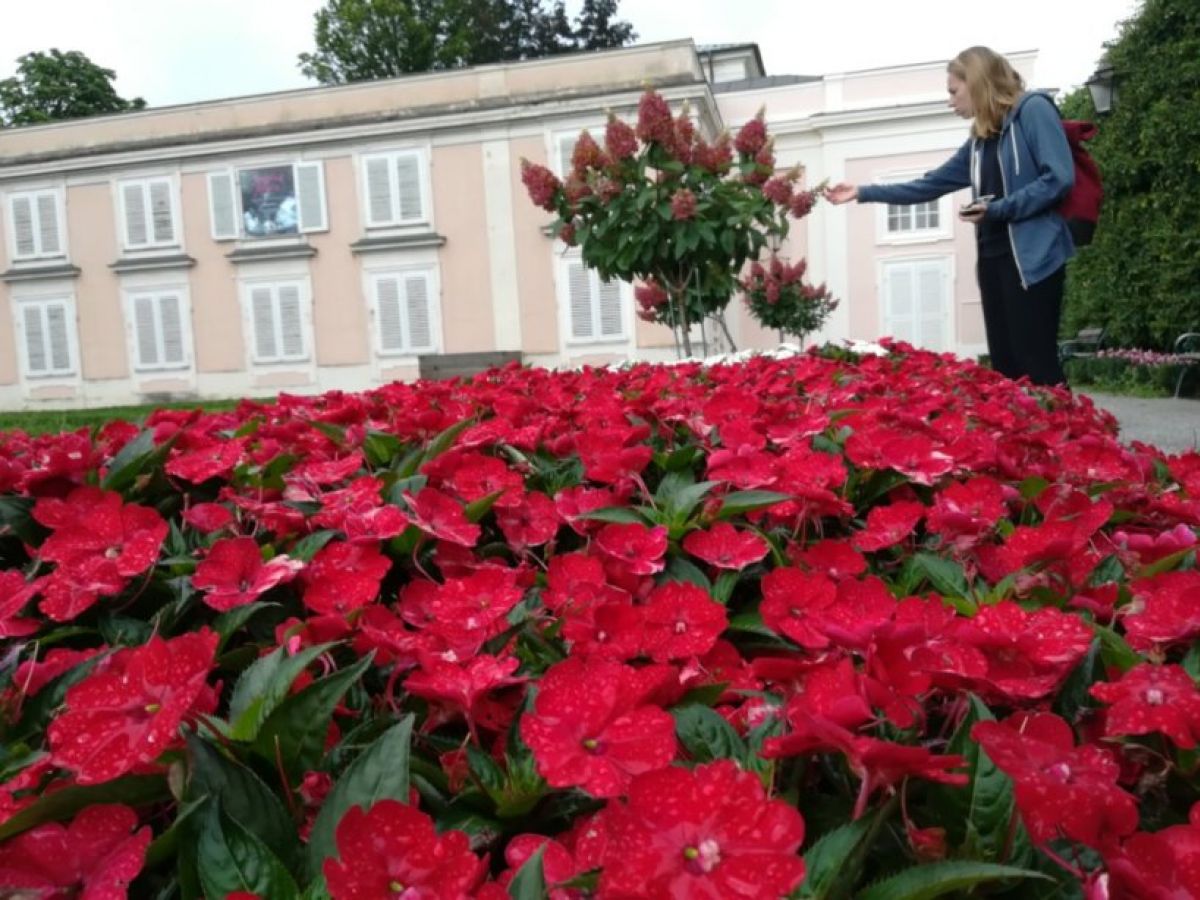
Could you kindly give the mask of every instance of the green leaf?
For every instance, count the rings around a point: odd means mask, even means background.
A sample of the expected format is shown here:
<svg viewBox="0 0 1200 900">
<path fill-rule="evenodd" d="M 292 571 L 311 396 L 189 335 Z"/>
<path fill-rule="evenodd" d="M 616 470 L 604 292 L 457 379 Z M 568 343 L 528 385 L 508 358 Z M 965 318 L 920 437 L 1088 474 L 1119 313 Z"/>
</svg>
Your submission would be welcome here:
<svg viewBox="0 0 1200 900">
<path fill-rule="evenodd" d="M 1090 687 L 1098 681 L 1104 680 L 1104 671 L 1100 657 L 1101 642 L 1098 638 L 1093 640 L 1084 658 L 1065 680 L 1053 703 L 1053 711 L 1073 725 L 1099 704 L 1090 695 Z"/>
<path fill-rule="evenodd" d="M 24 543 L 30 546 L 39 546 L 48 530 L 33 519 L 31 513 L 34 503 L 34 498 L 7 496 L 0 498 L 0 535 L 7 529 Z"/>
<path fill-rule="evenodd" d="M 101 487 L 110 491 L 121 492 L 133 484 L 137 478 L 147 469 L 159 448 L 154 445 L 154 429 L 145 429 L 119 451 L 109 464 L 107 471 L 101 482 Z"/>
<path fill-rule="evenodd" d="M 930 553 L 918 552 L 910 560 L 913 571 L 929 582 L 935 590 L 949 598 L 962 598 L 968 595 L 968 583 L 962 566 L 957 562 Z"/>
<path fill-rule="evenodd" d="M 335 832 L 337 825 L 352 806 L 361 806 L 365 811 L 381 799 L 392 799 L 407 804 L 409 800 L 409 762 L 413 717 L 409 715 L 378 738 L 351 763 L 336 782 L 322 806 L 313 825 L 308 844 L 308 867 L 313 876 L 320 873 L 325 859 L 336 855 Z"/>
<path fill-rule="evenodd" d="M 874 817 L 863 816 L 858 819 L 826 833 L 804 853 L 805 873 L 799 896 L 803 900 L 824 900 L 835 895 L 832 890 L 838 883 L 853 884 L 857 882 L 859 874 L 858 870 L 848 871 L 847 861 L 853 858 L 863 844 L 873 832 Z"/>
<path fill-rule="evenodd" d="M 660 579 L 660 583 L 666 581 L 689 583 L 697 586 L 711 595 L 712 591 L 712 584 L 703 571 L 689 560 L 682 557 L 671 557 Z"/>
<path fill-rule="evenodd" d="M 745 759 L 747 750 L 744 742 L 727 720 L 708 706 L 693 704 L 671 710 L 676 722 L 676 733 L 692 758 L 698 763 L 705 763 L 720 759 L 731 759 L 739 762 Z"/>
<path fill-rule="evenodd" d="M 325 529 L 315 532 L 300 539 L 289 551 L 289 556 L 293 559 L 308 562 L 327 544 L 337 535 L 337 531 Z"/>
<path fill-rule="evenodd" d="M 294 655 L 288 655 L 285 647 L 279 647 L 271 653 L 256 660 L 243 671 L 234 689 L 230 703 L 229 715 L 232 736 L 237 740 L 250 741 L 256 737 L 261 726 L 287 696 L 294 681 L 311 662 L 333 645 L 327 643 L 302 649 Z"/>
<path fill-rule="evenodd" d="M 472 418 L 466 418 L 455 423 L 444 430 L 430 442 L 423 455 L 423 461 L 427 462 L 439 456 L 451 447 L 460 434 L 476 420 Z"/>
<path fill-rule="evenodd" d="M 402 445 L 399 439 L 391 434 L 374 430 L 368 430 L 362 444 L 365 455 L 369 464 L 374 467 L 378 468 L 387 466 L 398 454 Z"/>
<path fill-rule="evenodd" d="M 546 845 L 542 844 L 526 861 L 517 872 L 508 888 L 509 897 L 513 900 L 543 900 L 547 895 L 547 886 L 544 873 L 543 860 Z"/>
<path fill-rule="evenodd" d="M 765 490 L 749 490 L 732 492 L 723 497 L 721 507 L 717 514 L 716 519 L 725 520 L 744 513 L 759 510 L 792 499 L 791 495 Z"/>
<path fill-rule="evenodd" d="M 179 807 L 172 824 L 154 839 L 147 849 L 144 866 L 147 871 L 174 859 L 179 852 L 180 841 L 187 838 L 187 833 L 192 827 L 192 817 L 207 805 L 208 799 L 204 799 L 182 803 Z"/>
<path fill-rule="evenodd" d="M 872 886 L 856 895 L 857 900 L 927 900 L 953 892 L 970 889 L 980 884 L 1002 880 L 1035 878 L 1049 880 L 1049 876 L 1032 870 L 978 862 L 944 861 L 914 866 Z"/>
<path fill-rule="evenodd" d="M 610 523 L 623 524 L 647 524 L 646 519 L 628 507 L 606 507 L 581 514 L 579 518 L 596 520 Z"/>
<path fill-rule="evenodd" d="M 740 579 L 740 572 L 734 571 L 723 571 L 718 577 L 711 592 L 714 599 L 723 604 L 728 604 Z"/>
<path fill-rule="evenodd" d="M 218 651 L 222 648 L 231 636 L 241 628 L 252 618 L 257 614 L 269 608 L 276 608 L 281 605 L 277 603 L 260 601 L 237 607 L 219 615 L 212 621 L 212 626 L 219 636 L 220 640 Z"/>
<path fill-rule="evenodd" d="M 478 523 L 487 514 L 497 501 L 506 491 L 500 490 L 491 493 L 474 501 L 467 504 L 465 508 L 465 515 L 468 521 L 472 523 Z"/>
<path fill-rule="evenodd" d="M 1129 645 L 1122 636 L 1110 628 L 1096 623 L 1090 623 L 1101 643 L 1100 654 L 1105 666 L 1118 668 L 1121 672 L 1129 671 L 1143 660 Z"/>
<path fill-rule="evenodd" d="M 969 695 L 969 709 L 947 748 L 946 753 L 962 755 L 966 759 L 968 770 L 968 784 L 962 788 L 938 786 L 933 790 L 934 807 L 944 815 L 949 837 L 959 848 L 961 854 L 971 859 L 988 862 L 1003 862 L 1013 817 L 1016 813 L 1013 786 L 1010 778 L 998 769 L 979 744 L 970 738 L 971 728 L 980 721 L 995 721 L 990 709 L 977 696 Z"/>
<path fill-rule="evenodd" d="M 251 892 L 266 900 L 294 900 L 299 894 L 298 886 L 285 866 L 258 837 L 222 812 L 220 801 L 213 800 L 207 806 L 200 824 L 196 847 L 198 872 L 203 890 L 208 897 L 224 897 L 235 891 Z"/>
<path fill-rule="evenodd" d="M 0 824 L 0 842 L 28 829 L 47 822 L 70 819 L 83 808 L 96 804 L 119 803 L 137 807 L 169 799 L 170 793 L 164 776 L 134 776 L 130 775 L 101 784 L 89 786 L 73 786 L 40 796 L 29 806 L 16 813 Z"/>
<path fill-rule="evenodd" d="M 1142 579 L 1149 578 L 1161 573 L 1173 570 L 1192 552 L 1193 548 L 1189 547 L 1163 557 L 1138 569 L 1137 578 Z"/>
<path fill-rule="evenodd" d="M 372 652 L 353 665 L 316 681 L 299 693 L 285 699 L 265 721 L 254 742 L 254 750 L 272 763 L 279 758 L 289 776 L 298 781 L 305 772 L 316 767 L 320 760 L 329 724 L 335 708 L 351 685 L 368 669 L 374 659 Z"/>
<path fill-rule="evenodd" d="M 254 771 L 225 755 L 209 742 L 194 734 L 188 734 L 187 741 L 191 768 L 188 795 L 191 799 L 199 800 L 206 796 L 219 802 L 224 813 L 252 832 L 283 860 L 291 863 L 298 848 L 297 831 L 283 802 Z"/>
</svg>

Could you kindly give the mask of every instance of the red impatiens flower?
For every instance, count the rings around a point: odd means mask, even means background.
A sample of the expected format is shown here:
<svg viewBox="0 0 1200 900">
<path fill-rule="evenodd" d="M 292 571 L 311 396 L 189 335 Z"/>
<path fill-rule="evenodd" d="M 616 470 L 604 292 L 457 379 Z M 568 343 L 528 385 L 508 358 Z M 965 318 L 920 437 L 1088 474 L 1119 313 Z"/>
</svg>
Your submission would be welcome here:
<svg viewBox="0 0 1200 900">
<path fill-rule="evenodd" d="M 705 654 L 711 649 L 727 625 L 726 607 L 716 601 L 703 589 L 691 583 L 667 582 L 651 591 L 644 608 L 644 647 L 651 658 L 657 662 L 684 659 Z"/>
<path fill-rule="evenodd" d="M 600 529 L 596 537 L 596 545 L 603 555 L 624 573 L 636 575 L 650 575 L 662 570 L 664 566 L 663 558 L 668 544 L 667 529 L 662 526 L 652 527 L 634 523 L 624 524 L 609 524 Z"/>
<path fill-rule="evenodd" d="M 859 575 L 867 570 L 867 560 L 848 541 L 840 539 L 825 539 L 803 548 L 795 546 L 789 548 L 789 558 L 797 565 L 803 568 L 823 572 L 837 582 Z"/>
<path fill-rule="evenodd" d="M 0 639 L 26 636 L 37 631 L 40 625 L 35 619 L 21 618 L 21 614 L 28 603 L 39 591 L 43 579 L 35 579 L 31 582 L 27 582 L 23 573 L 18 569 L 0 570 Z"/>
<path fill-rule="evenodd" d="M 1110 705 L 1105 718 L 1105 736 L 1135 735 L 1162 732 L 1181 748 L 1194 748 L 1200 735 L 1200 694 L 1191 676 L 1179 665 L 1155 665 L 1143 663 L 1126 672 L 1118 681 L 1095 683 L 1091 688 L 1092 695 Z"/>
<path fill-rule="evenodd" d="M 79 897 L 83 900 L 116 900 L 126 897 L 129 884 L 141 871 L 152 836 L 150 827 L 137 828 L 138 818 L 133 809 L 120 805 L 95 805 L 82 809 L 69 825 L 53 822 L 37 826 L 0 845 L 0 890 L 6 897 Z"/>
<path fill-rule="evenodd" d="M 970 733 L 997 766 L 1014 780 L 1016 802 L 1033 841 L 1041 844 L 1063 836 L 1095 848 L 1109 846 L 1114 839 L 1132 833 L 1138 826 L 1137 800 L 1116 785 L 1121 768 L 1109 752 L 1093 745 L 1076 746 L 1070 726 L 1057 716 L 1047 713 L 1017 714 L 1002 722 L 978 722 Z"/>
<path fill-rule="evenodd" d="M 318 613 L 346 613 L 371 603 L 378 597 L 381 583 L 391 567 L 391 560 L 382 553 L 377 545 L 340 542 L 329 543 L 319 551 L 304 571 L 302 577 L 305 587 L 303 599 L 306 606 Z"/>
<path fill-rule="evenodd" d="M 496 521 L 508 544 L 517 551 L 545 544 L 554 538 L 558 530 L 560 519 L 555 503 L 545 494 L 538 491 L 530 491 L 523 496 L 516 492 L 516 501 L 512 506 L 496 509 Z"/>
<path fill-rule="evenodd" d="M 644 703 L 644 688 L 634 669 L 619 663 L 602 660 L 583 661 L 573 657 L 548 669 L 540 683 L 532 713 L 525 713 L 520 722 L 520 735 L 533 752 L 538 771 L 552 787 L 580 787 L 597 797 L 612 797 L 624 792 L 632 776 L 668 765 L 676 754 L 675 720 L 660 707 Z"/>
<path fill-rule="evenodd" d="M 66 695 L 66 710 L 53 720 L 48 731 L 53 763 L 75 772 L 79 784 L 93 784 L 111 780 L 140 765 L 155 760 L 174 740 L 181 722 L 203 693 L 219 639 L 215 632 L 204 629 L 167 640 L 154 635 L 144 646 L 117 651 L 101 669 L 70 688 Z"/>
<path fill-rule="evenodd" d="M 210 443 L 191 450 L 176 451 L 165 467 L 168 474 L 194 484 L 199 484 L 212 478 L 227 478 L 242 460 L 246 442 L 245 438 L 214 440 Z"/>
<path fill-rule="evenodd" d="M 612 801 L 600 817 L 606 833 L 599 895 L 626 898 L 687 898 L 691 900 L 774 900 L 795 890 L 804 876 L 804 862 L 797 852 L 804 838 L 804 822 L 798 810 L 783 801 L 769 799 L 759 778 L 738 768 L 731 760 L 720 760 L 691 770 L 671 766 L 637 776 L 630 785 L 628 801 Z"/>
<path fill-rule="evenodd" d="M 520 664 L 516 657 L 499 658 L 481 653 L 462 665 L 430 657 L 421 660 L 421 668 L 408 676 L 403 685 L 410 694 L 435 702 L 444 709 L 445 714 L 433 718 L 443 720 L 460 713 L 472 727 L 478 718 L 478 704 L 489 692 L 521 682 L 526 679 L 512 676 Z"/>
<path fill-rule="evenodd" d="M 61 565 L 41 582 L 40 592 L 43 598 L 38 605 L 39 610 L 51 620 L 61 622 L 70 621 L 92 606 L 102 597 L 114 596 L 120 593 L 130 580 L 118 572 L 114 560 L 101 556 L 83 558 Z"/>
<path fill-rule="evenodd" d="M 717 522 L 708 529 L 693 531 L 684 538 L 683 547 L 685 551 L 717 568 L 739 571 L 764 558 L 770 550 L 766 541 L 752 531 L 739 531 L 728 522 Z"/>
<path fill-rule="evenodd" d="M 480 526 L 467 520 L 464 508 L 451 497 L 433 488 L 427 487 L 415 495 L 403 494 L 410 508 L 410 517 L 413 524 L 432 537 L 472 548 L 478 540 L 481 532 Z"/>
<path fill-rule="evenodd" d="M 465 832 L 451 829 L 438 834 L 430 817 L 414 807 L 395 800 L 384 799 L 364 811 L 361 806 L 351 806 L 336 827 L 337 859 L 327 859 L 323 869 L 332 900 L 377 900 L 388 897 L 439 900 L 464 900 L 483 879 L 486 869 L 484 861 L 471 852 L 469 838 Z"/>
<path fill-rule="evenodd" d="M 121 495 L 90 486 L 76 489 L 64 500 L 46 498 L 38 501 L 33 510 L 34 519 L 55 530 L 40 547 L 41 558 L 64 565 L 71 565 L 86 560 L 100 558 L 111 560 L 117 573 L 125 577 L 137 576 L 154 564 L 169 527 L 156 510 L 134 504 L 124 504 Z"/>
<path fill-rule="evenodd" d="M 837 588 L 834 582 L 822 573 L 805 573 L 796 568 L 776 568 L 761 579 L 764 600 L 759 610 L 766 626 L 807 649 L 822 649 L 830 644 L 829 638 L 820 627 L 820 614 L 836 602 Z"/>
<path fill-rule="evenodd" d="M 1120 900 L 1183 900 L 1200 896 L 1200 825 L 1197 821 L 1195 806 L 1188 824 L 1170 826 L 1154 833 L 1138 832 L 1127 839 L 1118 851 L 1104 855 L 1110 872 L 1109 897 Z"/>
<path fill-rule="evenodd" d="M 853 536 L 854 547 L 863 552 L 873 552 L 898 544 L 912 536 L 917 525 L 926 513 L 926 508 L 922 503 L 915 501 L 899 501 L 888 505 L 873 507 L 867 515 L 866 528 Z"/>
<path fill-rule="evenodd" d="M 318 495 L 323 508 L 311 518 L 314 523 L 323 527 L 342 531 L 350 542 L 376 542 L 394 537 L 402 533 L 409 524 L 409 518 L 397 506 L 382 503 L 382 480 L 371 476 L 364 476 L 354 480 L 348 487 Z"/>
<path fill-rule="evenodd" d="M 1200 635 L 1200 571 L 1191 569 L 1163 573 L 1153 577 L 1136 581 L 1131 586 L 1133 601 L 1124 611 L 1123 623 L 1128 641 L 1136 650 L 1147 650 L 1156 645 L 1168 645 L 1191 640 Z"/>
<path fill-rule="evenodd" d="M 189 507 L 180 515 L 185 524 L 205 534 L 210 534 L 234 524 L 234 517 L 232 512 L 226 505 L 215 503 L 199 503 Z"/>
<path fill-rule="evenodd" d="M 99 647 L 82 650 L 77 650 L 66 648 L 53 648 L 40 660 L 28 660 L 18 666 L 13 676 L 12 684 L 26 696 L 34 696 L 52 680 L 102 652 L 104 648 Z"/>
<path fill-rule="evenodd" d="M 977 476 L 960 483 L 953 482 L 938 492 L 926 523 L 928 530 L 943 537 L 950 544 L 967 548 L 995 525 L 1006 513 L 1005 492 L 1001 483 L 987 476 Z"/>
<path fill-rule="evenodd" d="M 248 536 L 218 540 L 197 567 L 192 579 L 192 586 L 204 592 L 203 600 L 209 607 L 222 612 L 250 603 L 275 586 L 288 582 L 303 568 L 303 563 L 280 553 L 264 564 L 261 549 L 256 540 Z"/>
</svg>

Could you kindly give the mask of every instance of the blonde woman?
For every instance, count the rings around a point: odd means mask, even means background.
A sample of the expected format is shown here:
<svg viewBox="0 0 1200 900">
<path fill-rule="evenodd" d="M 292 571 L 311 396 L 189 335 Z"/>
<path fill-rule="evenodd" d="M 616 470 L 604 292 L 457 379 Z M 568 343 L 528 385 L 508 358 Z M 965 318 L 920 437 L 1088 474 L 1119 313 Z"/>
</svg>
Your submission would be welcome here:
<svg viewBox="0 0 1200 900">
<path fill-rule="evenodd" d="M 907 204 L 926 202 L 969 186 L 974 200 L 959 211 L 960 218 L 976 226 L 978 255 L 977 276 L 981 293 L 988 347 L 993 367 L 1010 378 L 1028 377 L 1034 384 L 1051 385 L 1065 382 L 1057 351 L 1057 337 L 1062 304 L 1065 263 L 1075 253 L 1068 228 L 1057 207 L 1074 183 L 1074 167 L 1061 119 L 1053 101 L 1044 94 L 1026 91 L 1021 77 L 1004 57 L 985 47 L 970 47 L 947 64 L 947 87 L 950 107 L 961 117 L 972 120 L 971 136 L 945 164 L 908 183 L 858 186 L 842 183 L 826 189 L 826 198 L 836 204 L 850 201 Z"/>
</svg>

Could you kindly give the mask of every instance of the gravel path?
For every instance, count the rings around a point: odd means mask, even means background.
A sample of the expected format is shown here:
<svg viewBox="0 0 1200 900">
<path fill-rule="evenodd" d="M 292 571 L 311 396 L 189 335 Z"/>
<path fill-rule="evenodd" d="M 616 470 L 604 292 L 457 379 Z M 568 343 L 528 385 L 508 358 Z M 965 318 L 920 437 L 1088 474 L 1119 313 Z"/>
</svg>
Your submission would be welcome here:
<svg viewBox="0 0 1200 900">
<path fill-rule="evenodd" d="M 1125 442 L 1139 441 L 1157 446 L 1166 451 L 1176 453 L 1192 449 L 1200 449 L 1200 399 L 1148 399 L 1086 392 L 1096 405 L 1112 413 L 1119 422 L 1121 439 Z"/>
</svg>

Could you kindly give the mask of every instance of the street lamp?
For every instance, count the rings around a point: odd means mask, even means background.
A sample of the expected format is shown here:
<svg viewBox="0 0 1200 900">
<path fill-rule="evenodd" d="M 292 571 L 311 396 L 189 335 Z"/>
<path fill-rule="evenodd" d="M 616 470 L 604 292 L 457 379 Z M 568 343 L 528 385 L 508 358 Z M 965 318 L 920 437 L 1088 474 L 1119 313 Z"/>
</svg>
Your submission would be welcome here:
<svg viewBox="0 0 1200 900">
<path fill-rule="evenodd" d="M 1115 105 L 1117 92 L 1115 70 L 1107 61 L 1102 61 L 1093 75 L 1085 83 L 1090 92 L 1096 113 L 1102 115 L 1110 113 Z"/>
</svg>

